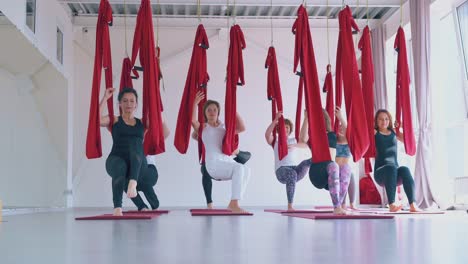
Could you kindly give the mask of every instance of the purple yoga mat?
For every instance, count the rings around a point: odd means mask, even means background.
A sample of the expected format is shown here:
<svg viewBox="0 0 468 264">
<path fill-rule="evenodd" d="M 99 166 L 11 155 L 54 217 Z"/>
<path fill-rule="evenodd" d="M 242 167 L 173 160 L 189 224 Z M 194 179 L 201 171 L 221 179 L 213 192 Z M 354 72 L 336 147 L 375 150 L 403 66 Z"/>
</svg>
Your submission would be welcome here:
<svg viewBox="0 0 468 264">
<path fill-rule="evenodd" d="M 336 215 L 332 213 L 302 213 L 294 214 L 284 213 L 283 215 L 294 217 L 304 218 L 311 219 L 319 220 L 328 219 L 392 219 L 395 217 L 391 215 L 364 214 L 360 214 L 340 215 Z"/>
<path fill-rule="evenodd" d="M 128 211 L 124 211 L 123 214 L 168 214 L 169 212 L 169 210 L 156 210 L 140 211 L 134 210 L 130 210 Z"/>
<path fill-rule="evenodd" d="M 144 214 L 139 215 L 135 214 L 136 215 L 125 215 L 121 216 L 107 215 L 102 215 L 83 217 L 78 217 L 74 219 L 76 220 L 147 220 L 151 219 L 157 215 L 147 215 L 149 214 L 143 215 Z"/>
<path fill-rule="evenodd" d="M 288 213 L 292 214 L 305 213 L 332 213 L 333 211 L 334 210 L 324 209 L 313 209 L 297 210 L 291 211 L 280 209 L 267 209 L 263 210 L 266 212 L 279 213 L 283 213 L 281 214 Z"/>
<path fill-rule="evenodd" d="M 251 216 L 254 214 L 249 212 L 243 213 L 238 213 L 226 210 L 224 211 L 220 211 L 212 210 L 210 211 L 198 211 L 192 212 L 192 216 L 243 216 L 241 215 Z"/>
<path fill-rule="evenodd" d="M 190 212 L 231 212 L 231 210 L 227 209 L 211 209 L 205 208 L 203 209 L 190 209 Z"/>
</svg>

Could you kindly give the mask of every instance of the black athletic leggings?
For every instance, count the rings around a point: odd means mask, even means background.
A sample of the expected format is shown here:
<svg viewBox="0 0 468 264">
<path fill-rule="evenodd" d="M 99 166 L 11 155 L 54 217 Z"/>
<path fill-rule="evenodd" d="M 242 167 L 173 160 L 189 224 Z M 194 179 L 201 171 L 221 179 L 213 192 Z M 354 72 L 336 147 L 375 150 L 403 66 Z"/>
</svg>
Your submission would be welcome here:
<svg viewBox="0 0 468 264">
<path fill-rule="evenodd" d="M 127 191 L 129 180 L 136 176 L 137 174 L 137 192 L 143 192 L 152 209 L 157 209 L 159 206 L 159 201 L 153 187 L 156 183 L 158 179 L 158 173 L 155 166 L 147 164 L 146 158 L 141 159 L 141 164 L 137 173 L 133 172 L 132 178 L 129 175 L 129 169 L 133 167 L 128 165 L 128 161 L 116 155 L 109 155 L 106 161 L 106 168 L 107 172 L 112 178 L 112 187 L 114 208 L 118 208 L 122 207 L 122 194 Z M 133 203 L 137 206 L 139 211 L 144 208 L 148 208 L 138 193 L 137 196 L 132 199 Z"/>
<path fill-rule="evenodd" d="M 376 169 L 374 175 L 375 181 L 380 185 L 385 187 L 388 200 L 389 204 L 395 203 L 395 197 L 396 189 L 397 185 L 403 184 L 404 190 L 407 196 L 409 203 L 414 203 L 414 181 L 410 171 L 407 167 L 403 166 L 397 167 L 394 165 L 385 165 Z"/>
</svg>

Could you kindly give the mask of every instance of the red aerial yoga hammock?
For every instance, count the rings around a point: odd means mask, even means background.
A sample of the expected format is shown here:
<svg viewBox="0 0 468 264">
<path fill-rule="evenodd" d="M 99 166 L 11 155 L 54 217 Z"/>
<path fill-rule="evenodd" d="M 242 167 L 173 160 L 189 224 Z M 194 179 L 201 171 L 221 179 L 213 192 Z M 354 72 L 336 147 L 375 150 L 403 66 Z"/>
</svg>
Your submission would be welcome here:
<svg viewBox="0 0 468 264">
<path fill-rule="evenodd" d="M 96 39 L 95 56 L 93 78 L 88 126 L 86 144 L 86 155 L 88 159 L 98 158 L 102 156 L 102 148 L 100 130 L 99 95 L 99 91 L 101 80 L 102 67 L 105 71 L 105 81 L 106 89 L 112 87 L 112 69 L 111 50 L 109 34 L 109 25 L 112 25 L 112 10 L 108 0 L 101 0 L 98 13 L 98 18 L 96 32 Z M 108 128 L 111 132 L 114 118 L 113 103 L 113 99 L 111 96 L 107 101 L 108 113 L 111 121 Z"/>
<path fill-rule="evenodd" d="M 142 122 L 148 130 L 145 135 L 144 144 L 144 151 L 145 155 L 153 155 L 161 153 L 165 151 L 164 137 L 161 113 L 163 109 L 162 101 L 160 95 L 160 89 L 159 84 L 160 74 L 159 65 L 156 58 L 152 16 L 152 10 L 150 0 L 142 0 L 140 8 L 137 17 L 137 22 L 134 35 L 132 54 L 132 65 L 135 65 L 137 55 L 139 52 L 139 57 L 143 70 L 143 113 Z M 135 67 L 132 72 L 138 77 Z M 148 123 L 150 127 L 146 127 Z"/>
<path fill-rule="evenodd" d="M 326 105 L 325 109 L 329 115 L 332 129 L 335 125 L 335 113 L 334 115 L 335 108 L 334 101 L 333 82 L 332 77 L 331 66 L 329 63 L 327 66 L 327 72 L 324 83 L 323 90 L 324 93 L 327 93 L 326 101 Z"/>
<path fill-rule="evenodd" d="M 409 68 L 407 60 L 407 56 L 405 34 L 403 28 L 399 27 L 395 41 L 394 48 L 398 53 L 397 72 L 396 89 L 397 93 L 396 102 L 396 116 L 395 120 L 400 124 L 396 129 L 399 133 L 402 126 L 403 127 L 403 131 L 405 150 L 408 155 L 415 155 L 416 151 L 416 145 L 412 122 L 410 99 L 410 90 L 409 92 L 410 81 Z"/>
<path fill-rule="evenodd" d="M 353 158 L 354 162 L 358 161 L 366 152 L 369 146 L 368 128 L 361 86 L 356 58 L 352 33 L 352 29 L 359 30 L 352 16 L 351 9 L 347 5 L 339 14 L 339 24 L 340 28 L 337 53 L 336 86 L 336 105 L 341 107 L 341 90 L 343 84 L 347 118 L 347 128 L 346 135 Z M 335 130 L 339 125 L 336 119 L 335 120 Z"/>
<path fill-rule="evenodd" d="M 272 120 L 274 120 L 278 111 L 283 112 L 283 107 L 281 91 L 279 78 L 277 62 L 275 49 L 272 45 L 268 51 L 268 53 L 265 64 L 265 68 L 268 68 L 267 90 L 267 94 L 268 100 L 271 100 L 272 110 Z M 286 132 L 284 118 L 282 115 L 277 125 L 278 127 L 278 156 L 281 161 L 288 153 L 287 137 Z M 276 133 L 274 130 L 273 135 L 273 141 L 272 146 L 274 146 L 276 139 Z"/>
<path fill-rule="evenodd" d="M 376 157 L 376 152 L 374 130 L 374 93 L 373 89 L 374 85 L 374 76 L 373 63 L 371 41 L 371 36 L 370 31 L 368 25 L 363 29 L 363 33 L 358 45 L 360 50 L 362 51 L 361 60 L 361 67 L 362 73 L 361 75 L 362 89 L 365 107 L 366 116 L 368 132 L 369 143 L 369 147 L 367 151 L 364 156 L 365 158 L 365 173 L 368 174 L 372 171 L 372 167 L 370 162 L 370 158 Z"/>
<path fill-rule="evenodd" d="M 238 148 L 239 140 L 238 135 L 235 133 L 236 129 L 236 97 L 237 85 L 245 85 L 242 51 L 246 46 L 246 45 L 243 33 L 239 25 L 235 24 L 230 28 L 230 42 L 228 59 L 225 102 L 225 119 L 226 133 L 223 142 L 223 146 L 222 150 L 224 154 L 231 155 Z"/>
<path fill-rule="evenodd" d="M 120 91 L 121 91 L 125 88 L 133 88 L 132 77 L 131 79 L 132 64 L 130 59 L 128 58 L 124 58 L 122 65 L 121 77 L 120 82 Z"/>
<path fill-rule="evenodd" d="M 118 91 L 122 91 L 125 88 L 133 88 L 133 84 L 132 79 L 138 79 L 139 77 L 138 72 L 135 70 L 136 75 L 132 77 L 131 75 L 133 67 L 132 64 L 131 60 L 129 58 L 125 58 L 123 61 L 122 66 L 121 78 L 120 85 L 120 90 Z M 158 62 L 158 67 L 159 65 L 159 60 L 160 48 L 158 47 L 157 46 L 156 50 Z M 161 69 L 159 66 L 159 79 L 163 78 L 162 77 Z M 121 115 L 121 109 L 119 109 L 120 113 Z M 161 104 L 162 106 L 162 101 Z"/>
<path fill-rule="evenodd" d="M 203 161 L 203 155 L 204 151 L 202 139 L 202 133 L 205 120 L 204 121 L 203 107 L 206 101 L 207 95 L 207 84 L 209 80 L 209 76 L 207 70 L 207 50 L 209 47 L 209 42 L 204 27 L 201 23 L 197 29 L 194 42 L 190 64 L 188 71 L 183 94 L 180 105 L 175 133 L 174 145 L 179 152 L 183 154 L 187 151 L 189 143 L 191 127 L 191 123 L 193 112 L 193 105 L 196 94 L 198 91 L 202 91 L 205 96 L 202 101 L 198 104 L 198 119 L 200 123 L 200 127 L 198 133 L 199 159 Z"/>
<path fill-rule="evenodd" d="M 292 30 L 295 35 L 294 70 L 301 78 L 299 87 L 298 106 L 296 114 L 296 128 L 297 126 L 297 121 L 300 117 L 302 111 L 301 104 L 302 90 L 304 89 L 306 107 L 309 127 L 308 131 L 309 139 L 308 144 L 312 152 L 312 159 L 314 163 L 326 161 L 330 161 L 331 159 L 323 114 L 322 109 L 320 93 L 320 89 L 315 59 L 307 12 L 302 4 L 298 9 L 298 16 L 293 26 Z M 296 70 L 300 61 L 301 73 Z"/>
</svg>

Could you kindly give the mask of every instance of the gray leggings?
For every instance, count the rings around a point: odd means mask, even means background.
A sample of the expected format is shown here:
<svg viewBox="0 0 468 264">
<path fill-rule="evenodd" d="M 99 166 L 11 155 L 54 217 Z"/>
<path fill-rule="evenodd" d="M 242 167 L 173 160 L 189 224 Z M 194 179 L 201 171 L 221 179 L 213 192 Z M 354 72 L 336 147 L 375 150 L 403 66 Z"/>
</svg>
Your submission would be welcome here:
<svg viewBox="0 0 468 264">
<path fill-rule="evenodd" d="M 284 166 L 280 167 L 276 170 L 276 174 L 278 181 L 286 185 L 286 191 L 287 195 L 288 203 L 293 203 L 296 182 L 302 179 L 306 175 L 309 168 L 312 160 L 308 159 L 303 161 L 297 166 Z"/>
<path fill-rule="evenodd" d="M 351 173 L 350 184 L 349 182 L 348 192 L 349 202 L 354 204 L 355 202 L 355 188 L 354 175 L 355 174 Z M 344 200 L 343 203 L 345 202 Z"/>
</svg>

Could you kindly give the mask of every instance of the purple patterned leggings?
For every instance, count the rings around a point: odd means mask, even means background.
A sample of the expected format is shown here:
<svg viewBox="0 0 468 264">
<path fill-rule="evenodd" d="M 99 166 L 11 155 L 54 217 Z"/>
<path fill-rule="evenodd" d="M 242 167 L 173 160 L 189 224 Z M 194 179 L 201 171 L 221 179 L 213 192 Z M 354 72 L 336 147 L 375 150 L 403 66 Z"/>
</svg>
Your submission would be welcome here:
<svg viewBox="0 0 468 264">
<path fill-rule="evenodd" d="M 344 200 L 347 193 L 350 181 L 351 175 L 351 167 L 347 164 L 340 166 L 335 162 L 330 162 L 327 167 L 328 179 L 328 186 L 333 205 L 335 208 L 340 207 Z"/>
<path fill-rule="evenodd" d="M 299 165 L 295 166 L 284 166 L 280 167 L 276 170 L 276 174 L 278 181 L 286 185 L 286 191 L 287 195 L 288 203 L 293 203 L 296 182 L 302 179 L 307 173 L 311 164 L 311 160 L 309 159 L 302 161 Z"/>
</svg>

